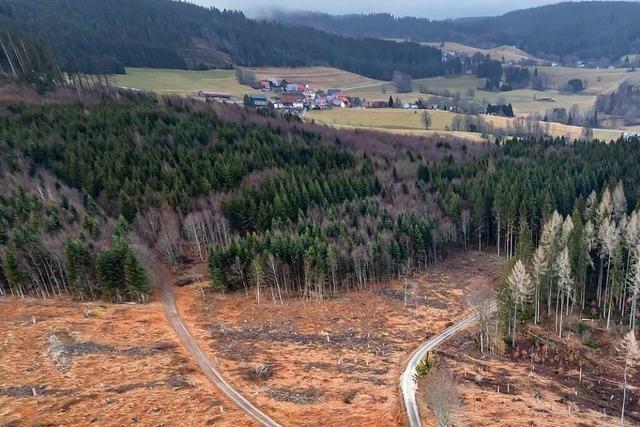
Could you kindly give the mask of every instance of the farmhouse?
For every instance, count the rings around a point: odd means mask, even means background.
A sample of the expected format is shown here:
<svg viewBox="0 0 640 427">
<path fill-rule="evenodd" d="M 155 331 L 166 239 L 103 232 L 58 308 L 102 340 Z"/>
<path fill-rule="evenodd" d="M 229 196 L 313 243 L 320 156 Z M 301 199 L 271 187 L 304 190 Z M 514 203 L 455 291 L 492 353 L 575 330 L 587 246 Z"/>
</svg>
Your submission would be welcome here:
<svg viewBox="0 0 640 427">
<path fill-rule="evenodd" d="M 299 109 L 303 109 L 306 103 L 307 99 L 303 93 L 289 93 L 283 94 L 280 100 L 286 109 L 287 108 Z"/>
<path fill-rule="evenodd" d="M 323 110 L 328 108 L 329 107 L 326 96 L 316 96 L 316 97 L 312 104 L 312 109 L 319 110 Z"/>
<path fill-rule="evenodd" d="M 272 88 L 281 86 L 280 85 L 280 81 L 278 78 L 272 77 L 267 77 L 265 80 L 269 82 Z"/>
<path fill-rule="evenodd" d="M 257 107 L 265 107 L 269 106 L 269 102 L 266 96 L 267 95 L 259 94 L 253 94 L 245 98 L 245 102 L 248 106 Z"/>
<path fill-rule="evenodd" d="M 285 88 L 285 92 L 296 93 L 298 92 L 303 93 L 309 91 L 311 91 L 311 87 L 309 83 L 303 82 L 296 82 L 292 83 L 288 83 Z"/>
<path fill-rule="evenodd" d="M 268 80 L 261 80 L 259 83 L 262 90 L 265 91 L 271 91 L 272 89 L 272 83 Z"/>
</svg>

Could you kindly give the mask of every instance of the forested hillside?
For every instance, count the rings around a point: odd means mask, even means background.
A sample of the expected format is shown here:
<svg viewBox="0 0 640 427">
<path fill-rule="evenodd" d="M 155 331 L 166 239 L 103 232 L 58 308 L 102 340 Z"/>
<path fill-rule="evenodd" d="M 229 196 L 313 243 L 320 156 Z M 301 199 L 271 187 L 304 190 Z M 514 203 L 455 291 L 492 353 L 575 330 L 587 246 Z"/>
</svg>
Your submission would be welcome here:
<svg viewBox="0 0 640 427">
<path fill-rule="evenodd" d="M 34 86 L 40 94 L 60 84 L 62 80 L 53 52 L 46 44 L 35 42 L 17 34 L 8 31 L 0 32 L 0 76 L 7 77 L 26 82 Z"/>
<path fill-rule="evenodd" d="M 173 269 L 180 269 L 188 258 L 208 261 L 213 285 L 220 290 L 246 289 L 276 299 L 288 296 L 323 297 L 346 288 L 367 286 L 439 261 L 449 251 L 496 244 L 511 257 L 525 238 L 538 242 L 542 225 L 556 209 L 563 215 L 581 215 L 588 195 L 618 186 L 624 194 L 626 213 L 638 203 L 640 142 L 636 140 L 607 144 L 596 142 L 571 144 L 563 140 L 513 140 L 499 147 L 492 144 L 437 143 L 425 139 L 398 136 L 393 142 L 368 133 L 339 131 L 262 116 L 239 107 L 212 106 L 185 100 L 131 97 L 92 105 L 3 106 L 0 130 L 0 148 L 5 154 L 0 214 L 2 270 L 0 280 L 5 291 L 41 294 L 65 291 L 88 297 L 104 295 L 117 299 L 146 293 L 148 282 L 142 268 L 144 251 L 135 251 L 143 245 L 160 254 Z"/>
<path fill-rule="evenodd" d="M 245 66 L 300 66 L 327 65 L 375 78 L 389 80 L 394 70 L 407 72 L 416 78 L 443 74 L 440 50 L 409 43 L 402 44 L 374 39 L 355 39 L 338 36 L 307 28 L 292 28 L 273 23 L 250 20 L 241 13 L 208 9 L 188 3 L 166 0 L 36 0 L 25 2 L 20 0 L 0 0 L 0 23 L 32 38 L 45 41 L 55 47 L 63 70 L 90 73 L 123 73 L 125 67 L 182 68 L 228 68 L 233 64 Z"/>
<path fill-rule="evenodd" d="M 335 16 L 311 13 L 275 14 L 272 18 L 285 23 L 309 26 L 326 31 L 356 37 L 378 37 L 430 42 L 437 41 L 455 41 L 479 47 L 492 47 L 498 45 L 514 45 L 534 55 L 566 59 L 579 59 L 597 61 L 606 58 L 615 63 L 624 54 L 640 52 L 640 29 L 637 24 L 637 18 L 640 14 L 640 4 L 633 2 L 588 1 L 584 2 L 565 2 L 553 5 L 511 12 L 501 16 L 445 21 L 434 21 L 414 17 L 397 18 L 387 14 Z"/>
</svg>

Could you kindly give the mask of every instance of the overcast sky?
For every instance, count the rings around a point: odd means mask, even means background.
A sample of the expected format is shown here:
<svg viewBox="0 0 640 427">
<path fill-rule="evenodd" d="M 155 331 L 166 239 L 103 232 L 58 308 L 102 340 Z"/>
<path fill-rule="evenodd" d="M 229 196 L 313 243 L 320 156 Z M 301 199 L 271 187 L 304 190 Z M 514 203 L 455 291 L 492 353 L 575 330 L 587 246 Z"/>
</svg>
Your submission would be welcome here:
<svg viewBox="0 0 640 427">
<path fill-rule="evenodd" d="M 333 14 L 383 12 L 388 12 L 398 16 L 417 16 L 438 19 L 478 16 L 498 15 L 512 10 L 559 2 L 546 0 L 191 0 L 203 5 L 212 5 L 220 9 L 240 9 L 250 16 L 257 16 L 274 7 L 296 10 L 309 10 L 325 12 Z"/>
</svg>

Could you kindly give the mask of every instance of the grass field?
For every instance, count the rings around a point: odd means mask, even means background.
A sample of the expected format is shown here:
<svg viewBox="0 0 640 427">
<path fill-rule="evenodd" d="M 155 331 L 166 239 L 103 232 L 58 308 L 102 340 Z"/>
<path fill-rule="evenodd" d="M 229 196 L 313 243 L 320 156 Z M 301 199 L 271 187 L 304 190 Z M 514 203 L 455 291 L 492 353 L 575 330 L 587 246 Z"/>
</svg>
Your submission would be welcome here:
<svg viewBox="0 0 640 427">
<path fill-rule="evenodd" d="M 631 73 L 624 69 L 584 69 L 560 67 L 538 67 L 539 73 L 543 73 L 549 77 L 552 86 L 562 88 L 571 78 L 579 78 L 585 80 L 588 88 L 580 94 L 564 94 L 557 90 L 537 91 L 529 89 L 524 89 L 505 92 L 494 92 L 479 90 L 484 84 L 484 80 L 470 75 L 451 78 L 439 77 L 414 80 L 412 93 L 397 94 L 393 85 L 387 82 L 360 87 L 349 91 L 350 94 L 368 99 L 388 99 L 389 95 L 398 96 L 404 101 L 413 101 L 419 98 L 425 98 L 430 95 L 419 92 L 421 88 L 438 93 L 447 90 L 452 94 L 458 94 L 464 98 L 471 88 L 475 92 L 472 100 L 482 105 L 489 103 L 507 102 L 512 104 L 517 115 L 528 115 L 532 113 L 544 115 L 547 110 L 558 107 L 563 107 L 568 110 L 574 105 L 578 105 L 583 112 L 593 107 L 598 94 L 615 90 L 620 83 L 626 79 L 633 81 L 640 81 L 640 71 Z M 550 97 L 556 101 L 552 103 L 536 101 L 535 98 Z"/>
<path fill-rule="evenodd" d="M 165 69 L 127 68 L 125 75 L 111 75 L 113 83 L 119 86 L 157 92 L 163 94 L 173 94 L 188 95 L 193 94 L 199 90 L 226 92 L 241 99 L 245 94 L 256 92 L 251 88 L 238 83 L 233 70 L 214 70 L 200 71 Z M 378 86 L 381 82 L 352 73 L 328 67 L 309 67 L 305 68 L 254 68 L 258 80 L 270 76 L 284 78 L 289 81 L 305 81 L 310 83 L 314 88 L 323 89 L 334 87 L 346 88 L 346 89 L 371 85 Z"/>
<path fill-rule="evenodd" d="M 304 81 L 310 83 L 314 89 L 341 88 L 348 89 L 371 85 L 378 85 L 383 82 L 349 72 L 329 67 L 306 67 L 302 68 L 257 68 L 253 69 L 258 79 L 263 79 L 269 77 L 283 78 L 290 82 Z"/>
<path fill-rule="evenodd" d="M 533 60 L 540 64 L 545 62 L 516 47 L 504 45 L 489 49 L 483 49 L 470 46 L 455 42 L 443 42 L 444 46 L 440 43 L 435 42 L 433 43 L 426 43 L 427 45 L 439 48 L 443 47 L 445 49 L 451 51 L 459 50 L 467 55 L 471 56 L 478 52 L 485 55 L 489 55 L 492 59 L 509 61 L 518 62 L 522 60 Z"/>
<path fill-rule="evenodd" d="M 285 78 L 290 81 L 305 81 L 319 89 L 337 87 L 345 89 L 351 95 L 371 100 L 377 99 L 386 100 L 391 95 L 398 96 L 404 101 L 413 101 L 430 96 L 420 93 L 421 88 L 436 92 L 447 90 L 451 93 L 465 97 L 471 88 L 475 91 L 473 101 L 483 104 L 505 101 L 512 104 L 517 115 L 527 115 L 534 112 L 543 115 L 546 110 L 556 107 L 562 107 L 569 109 L 576 104 L 584 112 L 593 106 L 596 96 L 600 93 L 612 91 L 625 79 L 640 81 L 640 71 L 631 73 L 623 69 L 586 69 L 555 67 L 539 67 L 539 72 L 548 75 L 553 86 L 562 87 L 572 78 L 581 78 L 587 82 L 587 88 L 582 94 L 563 94 L 556 90 L 542 92 L 525 89 L 506 92 L 490 92 L 477 89 L 483 86 L 484 81 L 473 76 L 461 76 L 453 78 L 439 77 L 413 80 L 413 92 L 398 95 L 392 83 L 379 81 L 341 70 L 325 67 L 308 67 L 304 68 L 254 68 L 257 78 L 272 76 Z M 239 98 L 255 90 L 238 83 L 232 70 L 187 71 L 183 70 L 128 68 L 126 75 L 113 75 L 112 80 L 117 85 L 163 93 L 192 94 L 201 89 L 213 91 L 227 92 Z M 551 103 L 535 101 L 535 97 L 552 97 L 557 102 Z"/>
<path fill-rule="evenodd" d="M 115 85 L 155 92 L 162 94 L 178 94 L 182 95 L 193 94 L 200 89 L 214 91 L 226 92 L 240 98 L 245 94 L 253 92 L 252 88 L 238 84 L 233 70 L 220 70 L 192 71 L 168 69 L 126 68 L 126 75 L 113 75 L 112 79 Z"/>
<path fill-rule="evenodd" d="M 393 133 L 426 134 L 441 133 L 451 126 L 452 120 L 459 114 L 443 111 L 429 111 L 432 122 L 429 131 L 425 130 L 422 117 L 422 111 L 418 111 L 391 109 L 349 109 L 343 110 L 310 111 L 306 116 L 307 119 L 333 126 L 347 128 L 357 128 L 378 130 Z M 556 123 L 550 123 L 550 133 L 554 136 L 568 136 L 573 139 L 581 137 L 582 127 L 564 125 Z M 598 129 L 593 131 L 596 138 L 608 140 L 619 136 L 623 132 L 616 130 L 604 130 Z M 482 116 L 499 128 L 506 128 L 511 119 L 492 116 Z M 456 132 L 457 136 L 479 140 L 479 134 L 472 134 L 468 132 Z"/>
</svg>

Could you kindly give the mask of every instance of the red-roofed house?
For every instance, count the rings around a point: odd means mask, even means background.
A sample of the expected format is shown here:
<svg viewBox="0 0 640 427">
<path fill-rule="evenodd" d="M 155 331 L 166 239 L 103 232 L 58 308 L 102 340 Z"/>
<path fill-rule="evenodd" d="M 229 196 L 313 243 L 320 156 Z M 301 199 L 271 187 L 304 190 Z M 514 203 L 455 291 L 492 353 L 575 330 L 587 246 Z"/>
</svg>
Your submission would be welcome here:
<svg viewBox="0 0 640 427">
<path fill-rule="evenodd" d="M 303 109 L 306 103 L 306 98 L 304 94 L 300 93 L 286 93 L 282 95 L 281 100 L 285 107 L 288 107 L 296 109 Z"/>
</svg>

